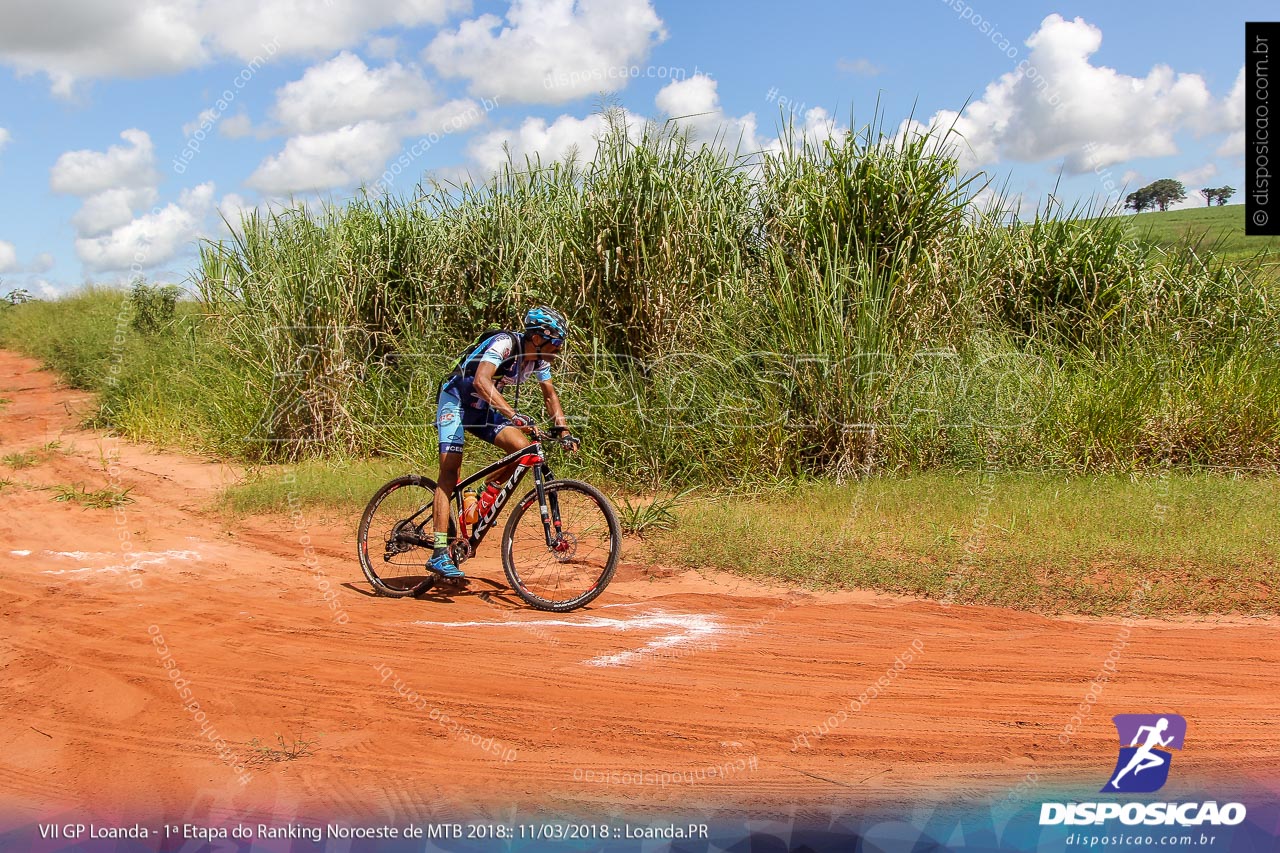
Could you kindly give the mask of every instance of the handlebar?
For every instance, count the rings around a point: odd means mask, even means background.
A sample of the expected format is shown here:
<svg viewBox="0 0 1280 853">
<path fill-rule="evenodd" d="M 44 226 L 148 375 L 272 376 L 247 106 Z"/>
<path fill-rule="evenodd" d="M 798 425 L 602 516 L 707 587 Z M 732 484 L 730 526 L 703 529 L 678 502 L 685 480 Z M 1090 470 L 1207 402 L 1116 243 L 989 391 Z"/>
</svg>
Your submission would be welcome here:
<svg viewBox="0 0 1280 853">
<path fill-rule="evenodd" d="M 545 430 L 535 425 L 532 429 L 531 436 L 535 442 L 555 444 L 564 449 L 573 449 L 574 445 L 580 443 L 577 439 L 573 438 L 567 427 L 553 427 L 552 430 L 564 430 L 558 436 L 550 430 Z"/>
</svg>

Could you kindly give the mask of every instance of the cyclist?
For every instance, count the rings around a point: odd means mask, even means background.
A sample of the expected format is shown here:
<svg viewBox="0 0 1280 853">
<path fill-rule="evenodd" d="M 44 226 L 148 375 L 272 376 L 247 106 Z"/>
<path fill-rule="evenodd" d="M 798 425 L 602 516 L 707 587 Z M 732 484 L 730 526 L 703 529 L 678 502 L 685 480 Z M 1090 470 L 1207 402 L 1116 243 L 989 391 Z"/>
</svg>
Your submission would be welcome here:
<svg viewBox="0 0 1280 853">
<path fill-rule="evenodd" d="M 568 423 L 551 380 L 550 361 L 563 347 L 569 329 L 565 315 L 551 307 L 539 306 L 525 312 L 523 333 L 503 330 L 484 337 L 461 357 L 450 376 L 443 381 L 438 400 L 437 425 L 439 438 L 440 468 L 434 500 L 434 549 L 427 568 L 453 582 L 465 582 L 465 574 L 457 567 L 449 551 L 448 526 L 451 500 L 462 465 L 464 430 L 510 453 L 524 448 L 532 443 L 526 434 L 536 426 L 532 418 L 517 413 L 501 394 L 507 384 L 519 384 L 532 377 L 538 382 L 547 409 L 555 425 L 553 433 L 568 439 L 571 449 L 577 450 L 577 441 L 569 433 Z M 484 518 L 517 463 L 513 463 L 492 474 L 478 500 L 478 516 Z"/>
</svg>

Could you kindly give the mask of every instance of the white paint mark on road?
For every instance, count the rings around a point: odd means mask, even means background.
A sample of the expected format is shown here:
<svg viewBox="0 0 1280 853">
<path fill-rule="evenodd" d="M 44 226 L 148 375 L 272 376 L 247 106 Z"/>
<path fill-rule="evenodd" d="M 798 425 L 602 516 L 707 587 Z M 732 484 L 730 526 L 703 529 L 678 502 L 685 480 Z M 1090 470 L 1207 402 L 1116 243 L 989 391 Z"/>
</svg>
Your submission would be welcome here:
<svg viewBox="0 0 1280 853">
<path fill-rule="evenodd" d="M 639 649 L 608 655 L 601 655 L 586 661 L 587 665 L 604 667 L 627 665 L 647 655 L 676 647 L 685 649 L 705 645 L 710 637 L 724 631 L 717 617 L 705 614 L 651 614 L 627 621 L 638 624 L 636 628 L 676 628 L 674 632 L 652 639 Z"/>
<path fill-rule="evenodd" d="M 198 561 L 202 557 L 197 551 L 181 550 L 183 551 L 172 550 L 161 552 L 138 552 L 129 563 L 123 565 L 89 566 L 75 569 L 43 570 L 41 574 L 54 575 L 74 575 L 88 573 L 116 573 L 137 571 L 143 567 L 162 565 L 172 560 L 187 561 Z M 89 557 L 118 558 L 118 554 L 93 554 L 82 552 L 51 552 L 47 551 L 43 554 L 55 557 L 74 558 L 83 562 Z"/>
<path fill-rule="evenodd" d="M 591 666 L 620 666 L 632 663 L 646 656 L 676 647 L 685 648 L 707 644 L 713 636 L 726 631 L 718 616 L 706 614 L 675 614 L 664 611 L 656 611 L 627 618 L 616 619 L 593 615 L 570 619 L 556 619 L 519 621 L 434 622 L 420 621 L 413 624 L 441 628 L 465 628 L 512 627 L 533 630 L 540 630 L 550 627 L 601 629 L 624 632 L 639 631 L 666 631 L 637 649 L 614 654 L 600 655 L 583 662 Z"/>
</svg>

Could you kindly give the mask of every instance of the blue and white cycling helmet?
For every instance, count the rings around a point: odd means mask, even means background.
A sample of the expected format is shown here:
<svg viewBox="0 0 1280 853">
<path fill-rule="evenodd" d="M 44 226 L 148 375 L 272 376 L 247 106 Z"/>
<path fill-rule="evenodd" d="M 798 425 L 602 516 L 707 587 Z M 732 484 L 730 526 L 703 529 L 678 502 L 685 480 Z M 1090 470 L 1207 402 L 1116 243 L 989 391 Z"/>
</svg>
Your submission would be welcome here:
<svg viewBox="0 0 1280 853">
<path fill-rule="evenodd" d="M 556 345 L 562 344 L 567 337 L 568 325 L 566 318 L 560 311 L 546 306 L 538 306 L 527 311 L 524 318 L 525 332 L 539 334 Z"/>
</svg>

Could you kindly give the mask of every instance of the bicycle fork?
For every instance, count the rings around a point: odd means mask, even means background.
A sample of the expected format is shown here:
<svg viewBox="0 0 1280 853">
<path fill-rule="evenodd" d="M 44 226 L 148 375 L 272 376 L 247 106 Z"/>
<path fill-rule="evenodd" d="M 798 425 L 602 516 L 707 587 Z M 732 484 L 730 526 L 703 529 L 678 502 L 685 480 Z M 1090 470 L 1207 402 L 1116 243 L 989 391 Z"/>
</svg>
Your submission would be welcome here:
<svg viewBox="0 0 1280 853">
<path fill-rule="evenodd" d="M 567 550 L 568 546 L 564 539 L 557 495 L 545 488 L 545 481 L 555 478 L 546 462 L 535 468 L 535 486 L 546 543 L 549 550 L 558 552 Z"/>
</svg>

